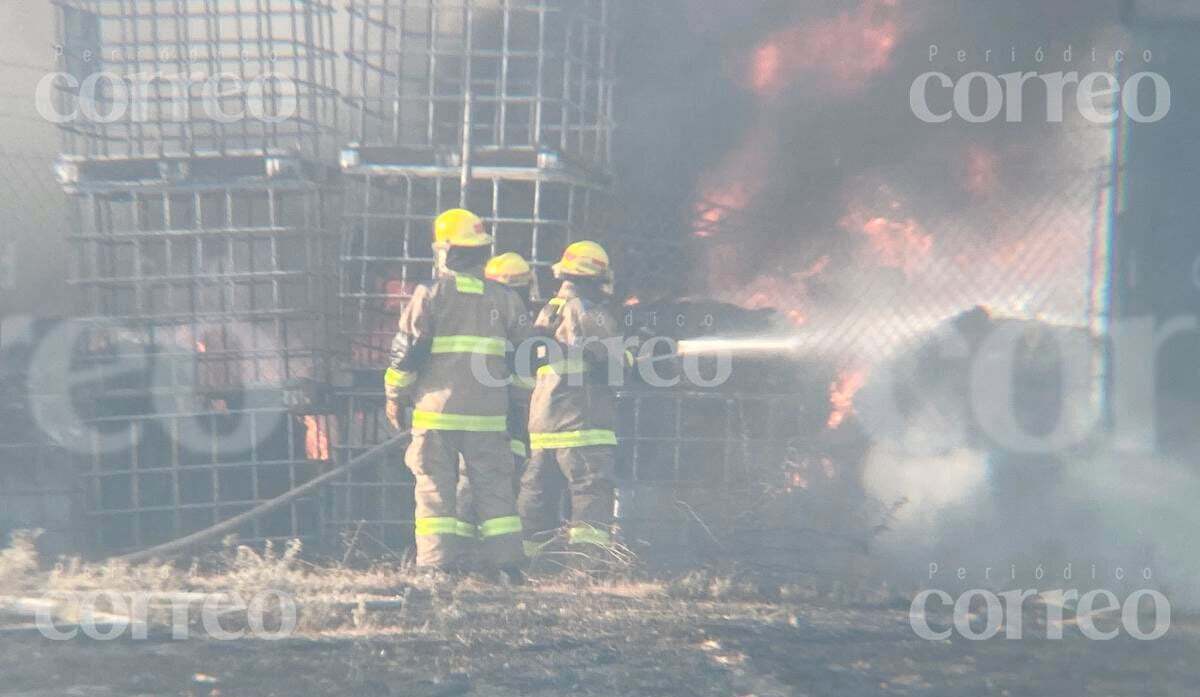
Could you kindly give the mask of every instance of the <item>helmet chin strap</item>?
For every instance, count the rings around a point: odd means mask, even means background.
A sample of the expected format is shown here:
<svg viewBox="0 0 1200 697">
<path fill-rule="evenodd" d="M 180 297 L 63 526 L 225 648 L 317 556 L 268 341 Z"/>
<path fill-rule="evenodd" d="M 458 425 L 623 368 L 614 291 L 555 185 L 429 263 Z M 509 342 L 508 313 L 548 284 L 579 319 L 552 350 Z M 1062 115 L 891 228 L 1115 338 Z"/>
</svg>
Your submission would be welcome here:
<svg viewBox="0 0 1200 697">
<path fill-rule="evenodd" d="M 605 281 L 601 284 L 600 289 L 603 294 L 610 297 L 614 295 L 615 291 L 615 278 L 611 268 L 605 275 Z"/>
<path fill-rule="evenodd" d="M 537 271 L 534 268 L 531 273 L 530 283 L 528 289 L 528 300 L 531 302 L 539 302 L 543 299 L 542 297 L 540 285 Z"/>
<path fill-rule="evenodd" d="M 444 244 L 436 243 L 432 245 L 434 256 L 435 276 L 442 276 L 450 274 L 451 272 L 447 265 L 447 258 L 450 247 Z"/>
</svg>

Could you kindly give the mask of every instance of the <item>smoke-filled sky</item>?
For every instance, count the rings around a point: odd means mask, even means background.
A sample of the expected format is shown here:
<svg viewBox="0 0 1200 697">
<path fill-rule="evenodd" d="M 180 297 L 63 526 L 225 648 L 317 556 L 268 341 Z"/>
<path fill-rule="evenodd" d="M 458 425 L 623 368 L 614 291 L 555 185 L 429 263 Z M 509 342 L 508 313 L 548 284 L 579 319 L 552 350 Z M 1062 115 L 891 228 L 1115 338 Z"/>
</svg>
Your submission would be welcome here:
<svg viewBox="0 0 1200 697">
<path fill-rule="evenodd" d="M 1071 148 L 1084 140 L 1102 156 L 1105 135 L 1082 127 L 1067 141 L 1061 124 L 930 125 L 919 122 L 908 109 L 908 91 L 914 77 L 933 68 L 957 76 L 970 71 L 1053 70 L 1034 61 L 1037 47 L 1058 56 L 1066 45 L 1099 46 L 1101 58 L 1119 45 L 1104 33 L 1116 22 L 1116 0 L 1023 0 L 1001 3 L 946 3 L 929 0 L 836 0 L 733 3 L 722 0 L 663 0 L 623 5 L 619 64 L 617 161 L 623 233 L 670 247 L 672 254 L 630 255 L 624 273 L 635 291 L 700 293 L 754 307 L 777 305 L 799 322 L 813 313 L 813 305 L 836 305 L 849 285 L 861 296 L 856 266 L 890 280 L 879 293 L 886 296 L 935 264 L 943 271 L 950 260 L 1018 266 L 1028 252 L 1017 231 L 992 227 L 1028 227 L 1029 221 L 1008 221 L 1003 211 L 1064 182 L 1060 163 L 1079 168 L 1074 183 L 1092 163 Z M 58 144 L 54 130 L 38 118 L 33 105 L 34 86 L 42 74 L 27 66 L 53 66 L 53 11 L 48 0 L 0 1 L 0 60 L 11 64 L 0 69 L 0 149 L 52 153 Z M 984 286 L 936 310 L 940 318 L 974 302 L 1020 305 L 1027 299 L 1000 297 Z M 1007 54 L 1014 48 L 1019 58 L 1002 69 L 983 64 L 982 51 Z M 1054 223 L 1074 229 L 1088 225 L 1078 210 L 1070 210 Z M 974 257 L 960 248 L 973 236 L 980 239 Z M 969 61 L 958 66 L 952 57 L 958 48 L 968 51 Z M 972 230 L 963 220 L 1002 219 Z M 1028 311 L 1039 312 L 1054 304 L 1039 298 Z M 1083 200 L 1090 194 L 1082 184 L 1069 194 Z M 1057 305 L 1076 303 L 1082 286 Z M 932 44 L 942 51 L 933 62 L 927 55 Z"/>
<path fill-rule="evenodd" d="M 976 70 L 996 75 L 1016 71 L 1108 71 L 1112 52 L 1120 48 L 1116 3 L 1068 0 L 946 4 L 927 0 L 828 0 L 821 2 L 726 3 L 715 0 L 666 0 L 628 16 L 619 105 L 621 180 L 630 229 L 686 242 L 674 271 L 650 279 L 651 290 L 709 295 L 751 307 L 777 306 L 799 323 L 849 299 L 861 302 L 868 279 L 873 303 L 903 295 L 910 304 L 931 306 L 926 324 L 981 302 L 1012 312 L 1046 313 L 1082 323 L 1090 311 L 1089 258 L 1071 251 L 1086 248 L 1094 231 L 1097 188 L 1109 158 L 1109 128 L 1095 126 L 1068 112 L 1066 124 L 1045 122 L 1045 92 L 1027 91 L 1024 122 L 925 124 L 909 108 L 909 88 L 917 76 L 933 69 L 957 77 Z M 1007 269 L 993 279 L 977 277 L 979 267 Z M 1048 279 L 1056 282 L 1033 293 L 1019 290 Z M 1072 47 L 1072 63 L 1062 60 L 1066 47 Z M 965 63 L 955 59 L 959 48 L 968 52 Z M 1055 269 L 1049 257 L 1070 265 Z"/>
<path fill-rule="evenodd" d="M 43 0 L 4 0 L 0 5 L 0 148 L 40 151 L 51 151 L 58 145 L 54 129 L 38 117 L 34 105 L 34 92 L 37 82 L 44 74 L 53 70 L 54 60 L 53 47 L 54 37 L 52 4 Z"/>
<path fill-rule="evenodd" d="M 5 0 L 0 3 L 0 242 L 4 242 L 0 262 L 0 314 L 60 315 L 67 310 L 65 232 L 61 223 L 64 203 L 50 172 L 58 141 L 55 129 L 38 115 L 33 98 L 38 80 L 53 69 L 53 6 L 44 0 Z"/>
</svg>

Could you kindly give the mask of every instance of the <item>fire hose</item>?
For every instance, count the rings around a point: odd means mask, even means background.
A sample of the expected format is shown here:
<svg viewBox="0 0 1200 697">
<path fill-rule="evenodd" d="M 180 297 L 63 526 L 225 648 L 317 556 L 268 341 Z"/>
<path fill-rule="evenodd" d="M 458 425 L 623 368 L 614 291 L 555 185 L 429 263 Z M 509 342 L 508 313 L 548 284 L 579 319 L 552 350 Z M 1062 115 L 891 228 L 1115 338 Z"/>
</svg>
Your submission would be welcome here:
<svg viewBox="0 0 1200 697">
<path fill-rule="evenodd" d="M 385 464 L 392 452 L 408 440 L 410 432 L 405 431 L 353 458 L 344 464 L 251 509 L 208 528 L 150 548 L 113 558 L 112 560 L 131 564 L 173 555 L 204 544 L 236 530 L 247 523 L 266 515 L 313 491 L 335 479 L 371 464 Z"/>
<path fill-rule="evenodd" d="M 813 351 L 815 342 L 812 337 L 797 335 L 775 337 L 771 336 L 761 337 L 736 336 L 732 337 L 713 337 L 681 340 L 676 343 L 674 348 L 666 353 L 639 356 L 634 359 L 636 363 L 655 363 L 665 361 L 679 360 L 686 357 L 715 356 L 794 356 L 806 351 Z"/>
<path fill-rule="evenodd" d="M 140 563 L 151 559 L 175 555 L 204 544 L 235 531 L 242 526 L 264 516 L 317 489 L 335 479 L 371 464 L 383 464 L 394 449 L 408 440 L 410 432 L 405 431 L 353 458 L 342 465 L 249 510 L 205 529 L 153 547 L 113 558 L 113 562 Z M 793 353 L 804 348 L 805 344 L 801 337 L 741 337 L 696 339 L 680 341 L 675 350 L 665 355 L 649 356 L 639 359 L 654 362 L 678 358 L 682 356 L 727 353 L 745 353 L 784 354 Z"/>
</svg>

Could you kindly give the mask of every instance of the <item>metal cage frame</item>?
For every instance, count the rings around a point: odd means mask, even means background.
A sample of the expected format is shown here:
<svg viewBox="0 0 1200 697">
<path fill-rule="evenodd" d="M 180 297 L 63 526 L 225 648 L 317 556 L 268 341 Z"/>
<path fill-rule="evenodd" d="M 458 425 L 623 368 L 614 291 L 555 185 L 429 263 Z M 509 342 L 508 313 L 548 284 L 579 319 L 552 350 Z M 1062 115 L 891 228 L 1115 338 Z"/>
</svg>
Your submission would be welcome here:
<svg viewBox="0 0 1200 697">
<path fill-rule="evenodd" d="M 65 153 L 94 158 L 257 154 L 283 149 L 324 161 L 333 158 L 339 121 L 333 4 L 323 0 L 111 0 L 52 0 L 57 9 L 60 52 L 54 92 L 58 114 L 74 116 L 60 125 Z"/>
<path fill-rule="evenodd" d="M 69 236 L 74 252 L 71 282 L 79 295 L 82 317 L 92 320 L 98 331 L 135 332 L 143 338 L 134 346 L 151 345 L 159 357 L 195 363 L 197 371 L 184 385 L 281 385 L 294 380 L 326 381 L 329 346 L 328 328 L 334 273 L 336 195 L 325 181 L 302 174 L 296 161 L 268 158 L 250 158 L 220 163 L 263 173 L 234 179 L 205 178 L 187 161 L 145 161 L 111 168 L 68 160 L 59 166 L 71 170 L 66 183 L 73 205 L 73 233 Z M 159 174 L 159 178 L 130 181 L 140 168 Z"/>
<path fill-rule="evenodd" d="M 609 0 L 349 0 L 350 28 L 346 54 L 349 65 L 347 93 L 352 141 L 364 146 L 388 146 L 422 150 L 447 150 L 468 157 L 491 152 L 529 152 L 550 151 L 600 174 L 610 169 L 611 153 L 614 46 Z"/>
<path fill-rule="evenodd" d="M 72 204 L 72 277 L 81 316 L 64 352 L 75 376 L 58 399 L 76 414 L 85 437 L 69 439 L 94 548 L 107 551 L 140 548 L 201 529 L 280 494 L 320 474 L 331 461 L 330 442 L 336 427 L 323 399 L 333 347 L 330 322 L 335 294 L 338 196 L 329 168 L 277 152 L 262 156 L 123 159 L 61 158 L 56 170 Z M 318 497 L 307 497 L 239 531 L 243 541 L 319 539 L 323 512 Z"/>
<path fill-rule="evenodd" d="M 601 236 L 610 198 L 607 182 L 591 180 L 553 169 L 490 167 L 475 167 L 469 191 L 464 199 L 460 168 L 429 165 L 360 164 L 347 170 L 346 211 L 339 272 L 342 328 L 350 347 L 350 365 L 355 368 L 382 369 L 401 308 L 417 285 L 433 279 L 432 223 L 440 211 L 462 205 L 478 213 L 494 238 L 493 253 L 514 251 L 522 254 L 533 266 L 541 288 L 553 282 L 550 269 L 570 241 Z"/>
<path fill-rule="evenodd" d="M 550 287 L 552 266 L 569 243 L 584 238 L 606 239 L 605 221 L 610 212 L 613 66 L 612 11 L 609 0 L 349 0 L 348 87 L 351 140 L 340 156 L 346 190 L 338 292 L 347 370 L 337 378 L 340 422 L 337 459 L 344 462 L 387 438 L 391 431 L 383 419 L 382 372 L 399 315 L 417 285 L 435 278 L 431 223 L 441 211 L 465 207 L 481 216 L 494 238 L 492 253 L 517 251 L 535 267 L 536 287 Z M 412 543 L 412 478 L 402 467 L 365 469 L 330 485 L 331 529 L 359 537 L 357 544 L 398 552 Z"/>
</svg>

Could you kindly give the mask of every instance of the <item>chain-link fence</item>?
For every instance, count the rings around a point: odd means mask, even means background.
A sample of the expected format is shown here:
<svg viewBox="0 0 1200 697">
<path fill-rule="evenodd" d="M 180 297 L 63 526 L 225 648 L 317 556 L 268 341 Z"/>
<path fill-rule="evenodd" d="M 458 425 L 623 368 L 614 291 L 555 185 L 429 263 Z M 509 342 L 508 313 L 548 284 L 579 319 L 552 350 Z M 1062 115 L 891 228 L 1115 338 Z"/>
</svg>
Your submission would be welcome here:
<svg viewBox="0 0 1200 697">
<path fill-rule="evenodd" d="M 787 207 L 712 201 L 692 239 L 608 228 L 621 201 L 612 201 L 612 6 L 602 0 L 525 2 L 393 0 L 351 1 L 340 25 L 327 2 L 261 3 L 225 15 L 210 3 L 70 1 L 61 3 L 65 65 L 77 77 L 110 67 L 122 75 L 200 65 L 254 80 L 280 62 L 301 91 L 241 96 L 225 106 L 270 112 L 287 96 L 305 107 L 274 126 L 221 127 L 191 112 L 204 107 L 203 95 L 188 93 L 186 114 L 176 119 L 170 84 L 153 85 L 136 107 L 153 118 L 71 125 L 55 184 L 48 157 L 6 156 L 0 175 L 10 200 L 0 210 L 19 230 L 60 229 L 70 216 L 74 308 L 94 329 L 66 355 L 93 383 L 73 404 L 95 443 L 71 441 L 92 542 L 109 549 L 142 546 L 194 530 L 243 511 L 386 439 L 381 373 L 395 321 L 416 284 L 433 277 L 429 224 L 445 208 L 466 205 L 479 213 L 495 237 L 495 251 L 519 251 L 533 262 L 544 296 L 554 282 L 548 268 L 573 239 L 607 238 L 625 275 L 700 277 L 732 259 L 746 230 L 794 231 L 785 245 L 760 247 L 750 273 L 706 288 L 729 307 L 701 310 L 737 319 L 763 307 L 779 310 L 755 323 L 697 321 L 697 309 L 642 302 L 663 315 L 657 327 L 635 312 L 626 327 L 681 338 L 744 331 L 790 337 L 799 350 L 785 361 L 739 361 L 732 380 L 716 388 L 622 388 L 620 427 L 621 524 L 628 537 L 680 549 L 695 545 L 728 550 L 732 538 L 769 525 L 750 511 L 792 501 L 817 511 L 823 497 L 850 497 L 864 441 L 853 432 L 854 398 L 876 367 L 912 350 L 954 317 L 980 304 L 999 316 L 1093 332 L 1105 317 L 1111 175 L 1109 132 L 1065 127 L 1038 170 L 999 186 L 983 173 L 963 205 L 940 205 L 900 168 L 866 171 L 833 229 L 810 235 L 788 226 Z M 243 531 L 246 539 L 347 534 L 399 551 L 411 540 L 412 479 L 397 465 L 363 471 Z M 25 256 L 21 243 L 0 245 L 0 279 L 12 278 L 28 312 L 62 296 L 65 273 L 31 282 L 20 273 L 66 265 Z M 335 130 L 332 32 L 347 38 L 349 130 Z M 23 464 L 34 458 L 14 432 L 5 443 Z M 149 357 L 142 371 L 123 370 L 124 360 Z M 686 279 L 665 287 L 703 287 Z M 331 138 L 341 151 L 335 169 Z"/>
</svg>

